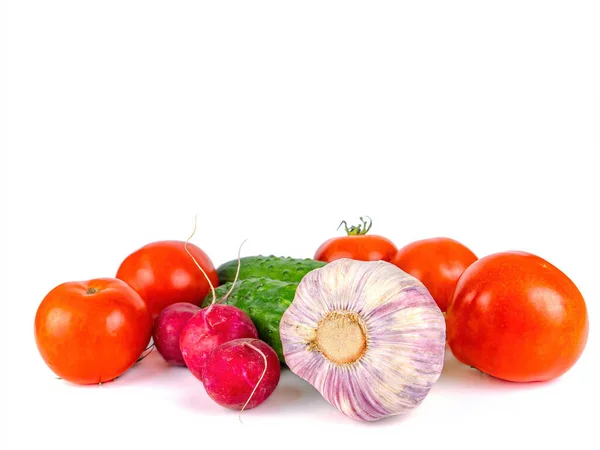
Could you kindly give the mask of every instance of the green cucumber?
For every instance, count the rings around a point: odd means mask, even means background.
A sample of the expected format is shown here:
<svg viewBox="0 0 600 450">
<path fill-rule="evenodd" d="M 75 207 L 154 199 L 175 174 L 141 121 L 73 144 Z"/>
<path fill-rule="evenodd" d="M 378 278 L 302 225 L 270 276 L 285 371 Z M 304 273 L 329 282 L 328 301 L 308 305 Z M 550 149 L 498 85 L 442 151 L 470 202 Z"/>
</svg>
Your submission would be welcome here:
<svg viewBox="0 0 600 450">
<path fill-rule="evenodd" d="M 292 302 L 299 283 L 287 282 L 264 277 L 262 278 L 250 278 L 236 281 L 234 289 L 224 303 L 232 305 L 246 312 L 257 328 L 259 338 L 271 346 L 277 354 L 281 362 L 285 363 L 279 331 L 279 325 L 283 314 Z M 218 300 L 224 297 L 233 284 L 228 282 L 215 289 Z M 212 300 L 212 292 L 203 301 L 203 307 L 208 306 Z"/>
<path fill-rule="evenodd" d="M 309 272 L 317 268 L 323 267 L 326 263 L 307 258 L 303 259 L 287 257 L 265 256 L 259 255 L 255 256 L 244 257 L 240 259 L 240 271 L 238 279 L 258 278 L 265 277 L 277 280 L 292 282 L 300 282 L 303 277 Z M 220 284 L 231 282 L 235 279 L 238 263 L 237 259 L 226 262 L 217 268 L 217 272 Z"/>
</svg>

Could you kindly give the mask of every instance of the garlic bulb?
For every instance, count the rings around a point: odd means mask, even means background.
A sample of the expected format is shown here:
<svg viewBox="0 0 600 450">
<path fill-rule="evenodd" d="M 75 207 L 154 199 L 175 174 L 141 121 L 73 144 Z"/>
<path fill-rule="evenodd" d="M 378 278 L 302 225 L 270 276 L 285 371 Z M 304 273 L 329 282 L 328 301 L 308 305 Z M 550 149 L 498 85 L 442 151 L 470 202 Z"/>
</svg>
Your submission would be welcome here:
<svg viewBox="0 0 600 450">
<path fill-rule="evenodd" d="M 308 273 L 299 284 L 293 301 L 282 317 L 280 331 L 285 360 L 290 370 L 313 385 L 328 401 L 349 417 L 360 420 L 372 421 L 410 411 L 421 403 L 441 374 L 445 348 L 445 318 L 432 297 L 422 283 L 390 263 L 382 261 L 362 261 L 339 259 Z"/>
</svg>

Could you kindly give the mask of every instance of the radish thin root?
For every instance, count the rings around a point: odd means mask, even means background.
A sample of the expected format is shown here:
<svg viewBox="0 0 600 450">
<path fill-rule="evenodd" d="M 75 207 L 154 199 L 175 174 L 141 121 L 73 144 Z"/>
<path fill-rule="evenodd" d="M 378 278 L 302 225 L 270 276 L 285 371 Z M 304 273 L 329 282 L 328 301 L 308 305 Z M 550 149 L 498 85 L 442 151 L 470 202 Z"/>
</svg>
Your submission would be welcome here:
<svg viewBox="0 0 600 450">
<path fill-rule="evenodd" d="M 216 292 L 212 283 L 210 279 L 204 270 L 193 256 L 189 251 L 187 247 L 188 243 L 195 234 L 197 226 L 197 214 L 194 218 L 194 227 L 192 233 L 186 241 L 185 240 L 184 248 L 193 261 L 203 274 L 207 281 L 211 289 L 213 298 L 211 305 L 215 303 L 216 299 Z"/>
<path fill-rule="evenodd" d="M 241 249 L 243 245 L 247 240 L 246 238 L 240 245 L 239 249 L 238 250 L 238 261 L 236 273 L 232 284 L 230 289 L 229 290 L 223 297 L 219 302 L 225 302 L 235 287 L 239 274 L 240 270 L 241 262 L 240 254 L 241 256 Z"/>
<path fill-rule="evenodd" d="M 238 416 L 239 421 L 243 424 L 241 417 L 242 413 L 252 398 L 258 387 L 262 381 L 266 373 L 268 364 L 266 356 L 263 351 L 262 351 L 255 346 L 247 342 L 241 344 L 251 348 L 257 352 L 262 356 L 265 365 L 262 373 L 258 381 L 245 404 L 243 406 Z"/>
<path fill-rule="evenodd" d="M 148 356 L 154 350 L 155 346 L 155 344 L 153 343 L 148 347 L 146 348 L 140 357 L 136 360 L 136 364 L 140 362 Z"/>
</svg>

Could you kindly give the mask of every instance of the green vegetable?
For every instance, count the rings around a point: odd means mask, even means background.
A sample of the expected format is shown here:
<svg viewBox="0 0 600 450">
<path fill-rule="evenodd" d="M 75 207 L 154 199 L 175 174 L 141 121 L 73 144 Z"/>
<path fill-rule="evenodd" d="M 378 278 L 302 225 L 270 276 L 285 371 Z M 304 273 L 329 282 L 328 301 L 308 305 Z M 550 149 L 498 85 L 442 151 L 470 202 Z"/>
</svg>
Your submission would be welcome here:
<svg viewBox="0 0 600 450">
<path fill-rule="evenodd" d="M 283 314 L 294 299 L 295 294 L 298 283 L 275 280 L 264 277 L 262 278 L 250 278 L 237 281 L 234 288 L 224 304 L 232 305 L 247 313 L 256 326 L 260 338 L 272 347 L 276 352 L 281 362 L 285 363 L 279 331 L 279 325 Z M 229 282 L 216 288 L 217 301 L 226 295 L 233 283 Z M 208 306 L 212 300 L 211 292 L 205 299 L 202 306 Z"/>
<path fill-rule="evenodd" d="M 303 277 L 309 272 L 323 266 L 327 263 L 307 258 L 302 259 L 287 257 L 265 256 L 260 255 L 256 256 L 244 257 L 240 259 L 240 271 L 238 279 L 240 280 L 244 279 L 265 277 L 277 280 L 293 282 L 300 282 Z M 217 272 L 220 285 L 234 280 L 238 265 L 237 259 L 225 263 L 217 268 Z"/>
</svg>

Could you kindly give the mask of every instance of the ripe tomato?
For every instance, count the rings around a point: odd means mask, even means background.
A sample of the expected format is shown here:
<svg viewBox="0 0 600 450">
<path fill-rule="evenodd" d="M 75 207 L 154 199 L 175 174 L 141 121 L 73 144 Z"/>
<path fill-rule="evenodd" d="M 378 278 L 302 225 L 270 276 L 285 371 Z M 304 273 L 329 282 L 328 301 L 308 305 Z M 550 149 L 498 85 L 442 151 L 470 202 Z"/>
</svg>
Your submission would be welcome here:
<svg viewBox="0 0 600 450">
<path fill-rule="evenodd" d="M 43 359 L 52 371 L 61 378 L 77 384 L 96 384 L 112 380 L 130 368 L 146 348 L 151 336 L 152 320 L 145 303 L 137 293 L 123 281 L 112 278 L 101 278 L 78 282 L 69 282 L 58 285 L 48 293 L 39 306 L 35 318 L 35 338 L 38 349 Z"/>
<path fill-rule="evenodd" d="M 578 288 L 563 272 L 540 257 L 524 252 L 503 252 L 490 255 L 480 259 L 467 268 L 459 279 L 447 312 L 447 337 L 449 346 L 457 359 L 495 377 L 516 382 L 544 381 L 558 377 L 570 369 L 580 357 L 586 344 L 588 335 L 588 316 L 585 302 Z"/>
<path fill-rule="evenodd" d="M 146 302 L 153 318 L 157 317 L 164 308 L 174 303 L 185 302 L 200 305 L 210 290 L 209 284 L 204 276 L 185 249 L 185 242 L 172 240 L 153 242 L 142 247 L 126 257 L 118 269 L 116 277 L 126 282 L 137 291 Z M 187 249 L 205 272 L 213 285 L 218 285 L 218 279 L 216 271 L 209 257 L 198 247 L 188 242 Z"/>
<path fill-rule="evenodd" d="M 403 270 L 421 281 L 429 291 L 442 311 L 446 311 L 448 304 L 457 281 L 460 276 L 467 267 L 477 260 L 477 256 L 469 249 L 458 241 L 444 237 L 417 240 L 400 249 L 391 262 Z"/>
<path fill-rule="evenodd" d="M 367 235 L 366 233 L 370 230 L 372 223 L 370 219 L 368 226 L 365 220 L 361 217 L 362 225 L 348 227 L 344 220 L 341 224 L 345 225 L 347 236 L 335 237 L 328 240 L 319 247 L 314 255 L 314 259 L 325 262 L 329 262 L 343 258 L 348 258 L 356 260 L 369 261 L 383 260 L 389 262 L 397 252 L 397 248 L 392 241 L 382 236 L 376 235 Z"/>
</svg>

